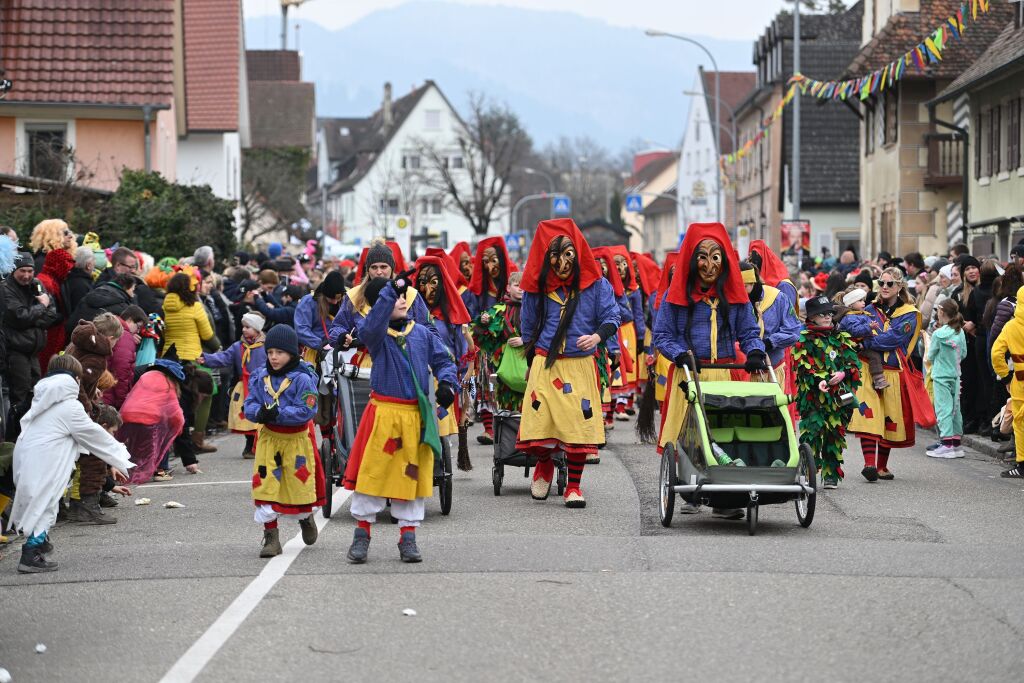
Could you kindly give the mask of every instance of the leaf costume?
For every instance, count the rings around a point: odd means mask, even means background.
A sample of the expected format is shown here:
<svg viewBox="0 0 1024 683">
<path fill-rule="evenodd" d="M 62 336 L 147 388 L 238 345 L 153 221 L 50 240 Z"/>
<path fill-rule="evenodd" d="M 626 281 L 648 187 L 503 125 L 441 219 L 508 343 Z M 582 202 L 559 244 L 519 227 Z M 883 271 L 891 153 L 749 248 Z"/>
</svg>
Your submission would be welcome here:
<svg viewBox="0 0 1024 683">
<path fill-rule="evenodd" d="M 853 406 L 843 406 L 841 398 L 843 394 L 856 392 L 861 384 L 860 367 L 856 345 L 848 333 L 831 328 L 809 326 L 802 333 L 800 339 L 794 347 L 793 358 L 797 390 L 796 404 L 800 417 L 800 443 L 810 445 L 823 478 L 843 479 L 842 456 L 846 443 L 846 427 L 852 416 Z M 841 382 L 822 391 L 819 387 L 821 381 L 830 379 L 837 372 L 847 373 Z"/>
<path fill-rule="evenodd" d="M 521 303 L 507 298 L 503 302 L 495 305 L 485 311 L 489 318 L 488 324 L 483 324 L 478 316 L 474 322 L 480 349 L 484 352 L 491 367 L 496 368 L 500 367 L 502 357 L 506 350 L 509 339 L 520 335 L 520 315 Z M 508 410 L 521 413 L 524 394 L 515 391 L 500 380 L 495 380 L 495 401 L 499 410 Z"/>
</svg>

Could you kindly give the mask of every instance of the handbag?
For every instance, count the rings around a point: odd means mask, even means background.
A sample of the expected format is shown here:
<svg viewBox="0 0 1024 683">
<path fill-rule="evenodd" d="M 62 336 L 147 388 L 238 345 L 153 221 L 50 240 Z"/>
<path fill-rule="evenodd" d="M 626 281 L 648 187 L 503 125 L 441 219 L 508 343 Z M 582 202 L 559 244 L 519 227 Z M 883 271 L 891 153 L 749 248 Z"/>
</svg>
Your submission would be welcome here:
<svg viewBox="0 0 1024 683">
<path fill-rule="evenodd" d="M 506 345 L 496 373 L 499 380 L 513 391 L 520 394 L 524 393 L 527 385 L 526 375 L 528 368 L 523 347 L 512 347 Z"/>
<path fill-rule="evenodd" d="M 398 343 L 399 348 L 409 367 L 413 380 L 419 410 L 423 428 L 421 443 L 428 445 L 433 450 L 435 466 L 439 466 L 442 455 L 442 449 L 436 416 L 435 412 L 429 400 L 421 389 L 415 372 L 411 365 L 411 361 L 405 348 L 405 340 L 403 337 Z"/>
<path fill-rule="evenodd" d="M 903 367 L 901 375 L 901 380 L 906 390 L 908 398 L 913 414 L 914 423 L 918 426 L 924 428 L 930 428 L 935 426 L 937 422 L 935 411 L 931 400 L 926 389 L 921 371 L 909 363 L 905 353 L 898 349 L 897 354 Z"/>
</svg>

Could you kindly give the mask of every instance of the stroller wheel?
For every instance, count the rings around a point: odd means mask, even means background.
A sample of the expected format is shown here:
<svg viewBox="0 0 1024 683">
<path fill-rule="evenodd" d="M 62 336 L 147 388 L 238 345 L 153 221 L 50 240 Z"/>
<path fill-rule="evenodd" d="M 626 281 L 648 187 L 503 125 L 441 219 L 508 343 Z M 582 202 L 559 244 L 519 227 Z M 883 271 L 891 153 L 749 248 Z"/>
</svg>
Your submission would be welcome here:
<svg viewBox="0 0 1024 683">
<path fill-rule="evenodd" d="M 451 453 L 449 445 L 449 440 L 446 438 L 442 440 L 442 477 L 438 484 L 441 514 L 446 516 L 450 514 L 452 503 L 452 472 Z"/>
<path fill-rule="evenodd" d="M 325 519 L 330 519 L 332 512 L 334 481 L 334 455 L 335 451 L 330 439 L 324 438 L 321 444 L 320 451 L 322 459 L 321 464 L 325 470 L 325 497 L 324 504 L 321 509 L 322 514 Z"/>
<path fill-rule="evenodd" d="M 752 503 L 747 506 L 747 526 L 749 535 L 753 536 L 756 532 L 758 521 L 758 506 L 756 503 Z"/>
<path fill-rule="evenodd" d="M 675 448 L 674 444 L 670 443 L 664 446 L 661 461 L 659 480 L 659 513 L 661 524 L 665 527 L 670 527 L 674 515 L 676 495 L 674 488 L 676 484 L 676 469 Z"/>
<path fill-rule="evenodd" d="M 558 465 L 557 472 L 557 494 L 560 496 L 564 496 L 567 483 L 567 467 L 564 461 Z"/>
<path fill-rule="evenodd" d="M 810 494 L 800 494 L 795 500 L 795 506 L 799 524 L 806 529 L 810 526 L 814 517 L 816 501 L 817 479 L 817 474 L 813 455 L 810 448 L 807 444 L 801 444 L 800 449 L 800 463 L 798 467 L 799 476 L 803 477 L 815 492 Z"/>
<path fill-rule="evenodd" d="M 503 472 L 500 470 L 498 465 L 492 466 L 492 480 L 494 495 L 496 496 L 500 496 L 501 492 L 503 477 Z"/>
</svg>

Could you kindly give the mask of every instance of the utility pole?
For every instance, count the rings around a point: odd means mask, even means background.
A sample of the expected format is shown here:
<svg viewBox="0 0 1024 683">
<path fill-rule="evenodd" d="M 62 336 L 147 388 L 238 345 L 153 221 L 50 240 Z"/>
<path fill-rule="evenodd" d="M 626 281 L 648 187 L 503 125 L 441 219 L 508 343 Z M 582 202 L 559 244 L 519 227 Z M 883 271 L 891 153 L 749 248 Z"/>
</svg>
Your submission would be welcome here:
<svg viewBox="0 0 1024 683">
<path fill-rule="evenodd" d="M 801 93 L 799 92 L 794 96 L 793 107 L 793 139 L 792 162 L 793 167 L 791 175 L 792 185 L 793 219 L 800 220 L 801 194 L 801 176 L 800 172 L 801 158 L 800 153 L 801 131 L 801 120 L 800 116 L 801 108 Z M 801 42 L 800 19 L 800 0 L 796 0 L 794 7 L 793 25 L 794 29 L 794 73 L 800 73 L 800 46 Z M 795 85 L 799 89 L 800 85 Z"/>
<path fill-rule="evenodd" d="M 308 0 L 280 0 L 282 13 L 281 36 L 281 50 L 287 50 L 287 17 L 289 8 L 293 6 L 298 7 Z"/>
</svg>

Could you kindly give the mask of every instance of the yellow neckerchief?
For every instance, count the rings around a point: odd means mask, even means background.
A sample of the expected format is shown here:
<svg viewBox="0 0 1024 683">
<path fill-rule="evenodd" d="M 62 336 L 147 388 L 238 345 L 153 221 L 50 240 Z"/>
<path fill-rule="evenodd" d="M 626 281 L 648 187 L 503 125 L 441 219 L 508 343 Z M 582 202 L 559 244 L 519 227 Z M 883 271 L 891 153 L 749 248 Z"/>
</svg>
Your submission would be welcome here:
<svg viewBox="0 0 1024 683">
<path fill-rule="evenodd" d="M 559 321 L 560 323 L 565 311 L 567 304 L 575 294 L 571 292 L 569 292 L 564 300 L 557 294 L 557 290 L 553 290 L 547 293 L 547 297 L 551 300 L 555 302 L 560 306 Z M 557 354 L 563 353 L 566 345 L 566 340 L 563 340 L 561 349 L 553 350 L 549 349 L 549 353 L 553 351 Z M 539 323 L 543 329 L 543 320 Z"/>
<path fill-rule="evenodd" d="M 765 332 L 763 318 L 763 314 L 774 304 L 780 293 L 779 290 L 771 286 L 763 285 L 763 297 L 754 308 L 760 330 L 760 334 L 763 339 Z"/>
<path fill-rule="evenodd" d="M 275 400 L 270 406 L 279 405 L 280 397 L 291 384 L 291 380 L 289 377 L 285 377 L 278 390 L 274 391 L 272 384 L 270 375 L 266 375 L 264 378 L 265 391 Z"/>
<path fill-rule="evenodd" d="M 389 327 L 387 331 L 388 335 L 396 339 L 403 338 L 407 337 L 410 332 L 415 325 L 415 321 L 409 319 L 405 327 L 402 331 L 397 331 Z"/>
<path fill-rule="evenodd" d="M 922 326 L 922 317 L 920 313 L 913 304 L 903 303 L 894 310 L 892 316 L 885 319 L 883 330 L 890 330 L 890 322 L 894 319 L 912 312 L 916 314 L 916 322 L 914 331 L 906 351 L 907 356 L 912 353 L 919 339 Z M 881 314 L 881 309 L 876 308 Z"/>
<path fill-rule="evenodd" d="M 705 295 L 701 300 L 709 306 L 710 310 L 710 358 L 711 362 L 717 361 L 718 326 L 717 313 L 719 302 L 719 298 L 712 298 Z"/>
<path fill-rule="evenodd" d="M 264 345 L 264 341 L 257 341 L 250 345 L 243 341 L 241 345 L 241 361 L 243 368 L 246 367 L 250 359 L 252 349 L 260 348 Z"/>
<path fill-rule="evenodd" d="M 415 287 L 409 287 L 406 291 L 406 299 L 409 309 L 411 309 L 418 293 Z M 348 290 L 348 296 L 350 300 L 354 305 L 357 292 L 361 292 L 362 288 L 365 283 L 362 283 Z M 359 312 L 364 318 L 368 315 L 372 307 L 368 303 L 364 303 Z"/>
</svg>

